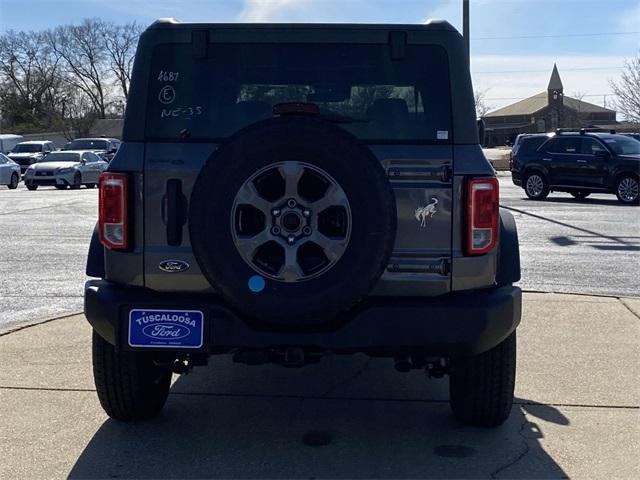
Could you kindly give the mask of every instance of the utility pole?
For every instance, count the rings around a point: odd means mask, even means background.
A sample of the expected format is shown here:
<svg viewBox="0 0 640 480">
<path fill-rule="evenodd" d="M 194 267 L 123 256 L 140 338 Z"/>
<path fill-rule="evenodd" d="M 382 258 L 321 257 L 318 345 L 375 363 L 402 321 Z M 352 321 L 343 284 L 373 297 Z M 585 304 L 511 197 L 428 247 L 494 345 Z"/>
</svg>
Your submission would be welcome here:
<svg viewBox="0 0 640 480">
<path fill-rule="evenodd" d="M 469 0 L 463 0 L 463 36 L 465 43 L 468 61 L 470 65 L 470 42 L 469 19 Z"/>
</svg>

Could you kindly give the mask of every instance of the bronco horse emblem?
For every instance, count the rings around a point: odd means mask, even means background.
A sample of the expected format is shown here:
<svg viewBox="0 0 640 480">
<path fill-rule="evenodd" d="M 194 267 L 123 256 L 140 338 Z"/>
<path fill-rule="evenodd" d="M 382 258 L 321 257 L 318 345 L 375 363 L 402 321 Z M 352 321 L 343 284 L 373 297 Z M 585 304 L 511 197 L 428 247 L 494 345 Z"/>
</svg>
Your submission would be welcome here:
<svg viewBox="0 0 640 480">
<path fill-rule="evenodd" d="M 426 227 L 426 220 L 434 215 L 437 211 L 436 207 L 439 202 L 435 196 L 431 198 L 431 202 L 424 207 L 420 207 L 415 209 L 414 214 L 416 220 L 420 222 L 420 227 Z"/>
</svg>

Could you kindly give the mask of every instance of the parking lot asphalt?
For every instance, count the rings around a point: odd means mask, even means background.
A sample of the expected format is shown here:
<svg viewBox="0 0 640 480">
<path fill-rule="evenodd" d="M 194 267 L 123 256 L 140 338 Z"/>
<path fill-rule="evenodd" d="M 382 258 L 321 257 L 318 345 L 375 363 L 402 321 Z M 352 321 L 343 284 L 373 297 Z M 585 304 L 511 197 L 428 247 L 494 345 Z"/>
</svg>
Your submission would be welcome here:
<svg viewBox="0 0 640 480">
<path fill-rule="evenodd" d="M 51 321 L 0 336 L 0 478 L 379 478 L 545 478 L 640 479 L 640 329 L 640 300 L 528 292 L 524 297 L 523 319 L 518 331 L 518 364 L 515 405 L 506 424 L 496 430 L 466 427 L 454 421 L 449 409 L 447 380 L 427 380 L 423 371 L 396 373 L 391 360 L 360 357 L 330 357 L 306 368 L 290 369 L 279 366 L 246 366 L 233 364 L 229 356 L 213 358 L 208 367 L 196 368 L 192 374 L 175 379 L 165 410 L 158 419 L 137 423 L 122 423 L 108 419 L 98 404 L 91 375 L 90 328 L 81 315 Z"/>
<path fill-rule="evenodd" d="M 522 261 L 522 288 L 526 290 L 620 296 L 640 296 L 640 208 L 619 205 L 613 195 L 595 195 L 583 201 L 577 201 L 567 194 L 553 193 L 546 201 L 538 202 L 527 200 L 522 190 L 511 183 L 510 177 L 500 176 L 501 205 L 513 212 L 518 226 Z M 52 187 L 42 187 L 35 191 L 29 191 L 21 184 L 16 191 L 0 186 L 0 313 L 0 331 L 22 324 L 81 311 L 86 254 L 93 227 L 97 219 L 97 189 L 87 189 L 58 191 Z"/>
<path fill-rule="evenodd" d="M 54 317 L 67 313 L 82 311 L 83 298 L 84 271 L 88 246 L 97 217 L 97 189 L 57 190 L 52 187 L 42 187 L 35 191 L 28 191 L 21 182 L 17 190 L 9 190 L 5 187 L 0 187 L 0 313 L 0 330 L 17 325 Z"/>
<path fill-rule="evenodd" d="M 528 290 L 620 296 L 640 296 L 640 207 L 621 205 L 614 195 L 595 194 L 580 202 L 567 193 L 551 193 L 545 201 L 530 201 L 521 188 L 513 185 L 509 177 L 501 176 L 500 181 L 501 206 L 509 210 L 514 216 L 517 224 L 520 243 L 522 274 L 521 286 Z"/>
</svg>

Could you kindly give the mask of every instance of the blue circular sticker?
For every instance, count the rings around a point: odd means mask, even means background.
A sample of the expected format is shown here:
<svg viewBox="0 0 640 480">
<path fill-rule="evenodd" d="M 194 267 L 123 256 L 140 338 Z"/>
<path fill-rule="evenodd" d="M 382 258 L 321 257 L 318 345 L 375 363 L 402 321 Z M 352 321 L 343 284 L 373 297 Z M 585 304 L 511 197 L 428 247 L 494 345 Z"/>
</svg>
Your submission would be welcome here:
<svg viewBox="0 0 640 480">
<path fill-rule="evenodd" d="M 258 275 L 253 275 L 255 276 L 250 277 L 248 282 L 248 286 L 251 291 L 255 293 L 261 292 L 265 287 L 266 284 L 264 278 Z"/>
</svg>

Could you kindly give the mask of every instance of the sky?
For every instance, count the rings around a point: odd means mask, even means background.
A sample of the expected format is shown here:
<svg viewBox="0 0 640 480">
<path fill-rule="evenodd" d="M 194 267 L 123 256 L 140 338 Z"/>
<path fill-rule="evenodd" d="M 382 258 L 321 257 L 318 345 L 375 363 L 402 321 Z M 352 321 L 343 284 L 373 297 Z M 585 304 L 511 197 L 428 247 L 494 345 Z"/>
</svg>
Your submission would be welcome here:
<svg viewBox="0 0 640 480">
<path fill-rule="evenodd" d="M 554 64 L 558 65 L 566 95 L 581 94 L 584 100 L 600 105 L 611 105 L 609 80 L 617 80 L 626 59 L 640 53 L 640 0 L 471 0 L 471 65 L 474 88 L 485 91 L 488 106 L 497 108 L 545 90 Z M 96 17 L 121 23 L 134 21 L 147 25 L 157 18 L 172 17 L 184 22 L 314 22 L 421 23 L 430 18 L 444 18 L 461 31 L 462 25 L 462 0 L 99 0 L 0 0 L 0 31 L 47 29 L 61 24 L 76 23 L 87 17 Z"/>
</svg>

